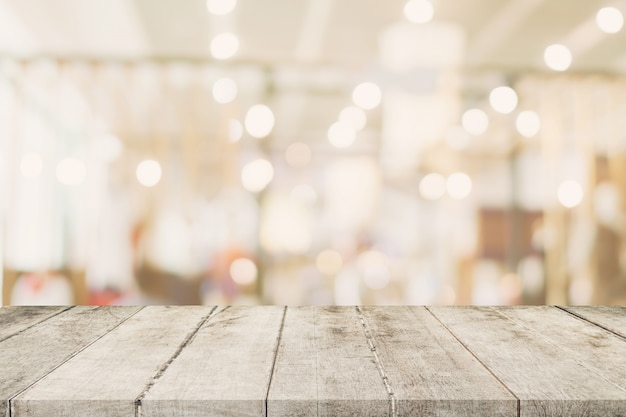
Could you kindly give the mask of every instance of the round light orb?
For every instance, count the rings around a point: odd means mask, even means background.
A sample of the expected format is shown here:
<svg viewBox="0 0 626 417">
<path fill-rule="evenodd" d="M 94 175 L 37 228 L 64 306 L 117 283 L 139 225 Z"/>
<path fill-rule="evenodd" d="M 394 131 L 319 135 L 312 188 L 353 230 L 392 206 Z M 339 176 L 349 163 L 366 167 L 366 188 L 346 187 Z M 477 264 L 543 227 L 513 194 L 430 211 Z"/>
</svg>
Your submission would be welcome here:
<svg viewBox="0 0 626 417">
<path fill-rule="evenodd" d="M 262 104 L 258 104 L 253 106 L 247 111 L 244 122 L 246 131 L 252 136 L 256 138 L 263 138 L 269 135 L 274 126 L 275 120 L 274 114 L 270 108 Z"/>
<path fill-rule="evenodd" d="M 352 96 L 353 102 L 359 107 L 363 109 L 367 110 L 375 108 L 380 104 L 382 97 L 382 93 L 380 87 L 375 84 L 371 82 L 365 82 L 356 86 L 353 91 Z"/>
<path fill-rule="evenodd" d="M 231 33 L 224 33 L 217 35 L 211 40 L 210 47 L 210 51 L 212 56 L 216 59 L 220 60 L 224 60 L 228 59 L 232 57 L 238 52 L 239 46 L 239 40 L 237 36 Z"/>
<path fill-rule="evenodd" d="M 369 289 L 378 290 L 385 288 L 390 282 L 389 258 L 382 252 L 375 250 L 369 250 L 364 252 L 358 257 L 357 264 L 362 274 L 364 283 Z"/>
<path fill-rule="evenodd" d="M 336 251 L 331 249 L 327 249 L 319 253 L 316 259 L 316 267 L 322 274 L 327 275 L 335 275 L 342 269 L 343 265 L 343 260 L 341 255 Z"/>
<path fill-rule="evenodd" d="M 328 139 L 330 143 L 334 146 L 338 148 L 346 148 L 353 144 L 356 138 L 356 132 L 351 124 L 343 122 L 337 122 L 330 126 L 328 133 Z"/>
<path fill-rule="evenodd" d="M 604 7 L 599 10 L 596 15 L 596 22 L 599 28 L 604 32 L 610 34 L 618 33 L 622 28 L 624 24 L 624 19 L 623 15 L 621 11 L 615 7 Z"/>
<path fill-rule="evenodd" d="M 571 180 L 567 180 L 562 182 L 558 187 L 557 196 L 558 200 L 564 207 L 568 208 L 572 208 L 578 206 L 582 202 L 584 193 L 581 185 L 576 181 Z"/>
<path fill-rule="evenodd" d="M 242 170 L 241 177 L 242 184 L 247 191 L 254 192 L 259 192 L 265 189 L 272 180 L 273 179 L 274 171 L 272 164 L 268 160 L 262 159 L 258 159 L 251 162 L 244 166 Z"/>
<path fill-rule="evenodd" d="M 156 185 L 160 181 L 162 173 L 161 169 L 161 165 L 157 161 L 149 159 L 143 161 L 139 163 L 136 169 L 136 177 L 140 184 L 146 187 L 152 187 Z"/>
<path fill-rule="evenodd" d="M 361 108 L 353 106 L 348 106 L 341 111 L 339 115 L 339 121 L 350 124 L 356 131 L 362 130 L 365 126 L 367 122 L 367 117 L 365 113 Z"/>
<path fill-rule="evenodd" d="M 63 184 L 69 186 L 76 186 L 80 185 L 85 181 L 86 175 L 86 168 L 83 162 L 74 158 L 68 157 L 59 162 L 56 169 L 56 175 L 58 180 Z"/>
<path fill-rule="evenodd" d="M 559 44 L 554 44 L 549 46 L 545 49 L 544 56 L 544 60 L 547 66 L 551 69 L 557 71 L 563 71 L 567 70 L 570 66 L 572 62 L 572 54 L 570 50 L 566 46 Z"/>
<path fill-rule="evenodd" d="M 405 5 L 403 9 L 403 14 L 407 20 L 413 23 L 422 24 L 430 22 L 433 18 L 434 14 L 434 8 L 431 2 L 426 0 L 409 0 Z"/>
<path fill-rule="evenodd" d="M 531 138 L 537 135 L 541 128 L 541 121 L 539 116 L 536 112 L 532 111 L 522 111 L 518 116 L 516 120 L 516 128 L 519 134 L 527 138 Z"/>
<path fill-rule="evenodd" d="M 499 113 L 504 114 L 508 114 L 512 112 L 517 107 L 518 101 L 518 97 L 515 91 L 511 88 L 507 86 L 502 86 L 493 89 L 490 94 L 489 99 L 491 105 L 494 110 Z"/>
<path fill-rule="evenodd" d="M 470 195 L 472 188 L 472 182 L 470 177 L 466 174 L 462 172 L 457 172 L 452 174 L 447 178 L 446 183 L 446 188 L 448 193 L 452 198 L 457 199 L 463 199 Z"/>
<path fill-rule="evenodd" d="M 233 143 L 238 142 L 242 138 L 243 132 L 243 127 L 240 121 L 236 119 L 229 119 L 228 124 L 228 138 L 229 142 Z"/>
<path fill-rule="evenodd" d="M 257 280 L 258 270 L 256 264 L 251 260 L 247 258 L 238 258 L 233 260 L 231 264 L 229 269 L 230 275 L 233 281 L 239 285 L 243 286 L 252 284 Z"/>
<path fill-rule="evenodd" d="M 484 134 L 487 130 L 489 126 L 489 120 L 487 114 L 483 110 L 479 109 L 469 109 L 463 113 L 462 118 L 462 125 L 466 132 L 474 136 L 478 136 Z"/>
<path fill-rule="evenodd" d="M 419 190 L 420 194 L 424 199 L 429 200 L 436 200 L 440 198 L 445 194 L 446 186 L 446 181 L 442 174 L 436 173 L 430 173 L 422 178 L 419 184 Z"/>
<path fill-rule="evenodd" d="M 226 15 L 230 13 L 235 9 L 238 0 L 207 0 L 206 5 L 208 10 L 211 14 L 218 15 Z"/>
<path fill-rule="evenodd" d="M 303 168 L 309 165 L 312 159 L 312 152 L 309 146 L 303 143 L 297 142 L 289 145 L 285 152 L 285 157 L 286 161 L 291 167 L 296 168 Z"/>
<path fill-rule="evenodd" d="M 216 81 L 213 86 L 212 90 L 212 94 L 214 99 L 217 103 L 224 104 L 232 102 L 236 98 L 238 91 L 237 85 L 233 79 L 227 78 L 221 78 Z"/>
<path fill-rule="evenodd" d="M 38 154 L 33 153 L 29 153 L 22 156 L 20 163 L 20 171 L 23 176 L 27 178 L 34 178 L 39 176 L 42 172 L 43 164 L 42 157 Z"/>
</svg>

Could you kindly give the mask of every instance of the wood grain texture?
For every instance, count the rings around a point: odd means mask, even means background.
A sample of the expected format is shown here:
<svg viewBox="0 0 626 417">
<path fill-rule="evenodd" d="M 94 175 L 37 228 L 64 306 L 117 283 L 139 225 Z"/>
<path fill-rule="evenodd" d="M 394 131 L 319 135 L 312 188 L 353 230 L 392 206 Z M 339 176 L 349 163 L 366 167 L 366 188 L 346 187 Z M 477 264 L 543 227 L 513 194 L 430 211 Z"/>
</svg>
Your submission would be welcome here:
<svg viewBox="0 0 626 417">
<path fill-rule="evenodd" d="M 545 306 L 543 307 L 522 307 L 498 308 L 498 311 L 525 327 L 531 330 L 540 337 L 564 351 L 568 357 L 573 359 L 589 370 L 587 374 L 591 373 L 609 381 L 626 391 L 626 341 L 610 332 L 553 307 Z"/>
<path fill-rule="evenodd" d="M 114 309 L 107 307 L 74 307 L 45 321 L 7 339 L 0 343 L 0 396 L 2 413 L 9 414 L 9 400 L 37 381 L 44 377 L 55 368 L 71 358 L 74 354 L 87 346 L 109 331 L 138 310 L 138 307 L 119 307 Z M 29 312 L 24 316 L 27 323 L 31 323 L 33 315 Z M 49 314 L 54 310 L 43 308 L 44 315 Z"/>
<path fill-rule="evenodd" d="M 44 321 L 47 319 L 68 309 L 70 307 L 60 306 L 5 306 L 0 309 L 0 342 L 28 328 Z"/>
<path fill-rule="evenodd" d="M 560 348 L 540 337 L 532 330 L 507 317 L 494 308 L 480 307 L 453 308 L 449 307 L 428 307 L 432 312 L 445 324 L 482 363 L 520 399 L 520 415 L 531 417 L 610 417 L 626 415 L 626 391 L 592 372 Z M 541 309 L 536 307 L 535 312 L 540 315 Z"/>
<path fill-rule="evenodd" d="M 353 307 L 290 307 L 287 311 L 281 342 L 279 348 L 268 398 L 268 417 L 282 416 L 389 416 L 390 406 L 389 396 L 377 367 L 375 356 L 369 346 L 357 310 Z"/>
<path fill-rule="evenodd" d="M 164 364 L 168 362 L 184 340 L 211 311 L 210 307 L 169 307 L 153 306 L 144 308 L 86 349 L 52 372 L 12 401 L 13 412 L 12 417 L 85 416 L 104 417 L 130 417 L 135 415 L 135 400 L 156 375 Z"/>
<path fill-rule="evenodd" d="M 148 417 L 169 417 L 252 416 L 259 417 L 265 415 L 265 401 L 275 356 L 275 352 L 284 314 L 285 307 L 265 306 L 261 307 L 231 307 L 218 313 L 203 325 L 177 358 L 149 390 L 141 402 L 140 416 Z"/>
<path fill-rule="evenodd" d="M 625 338 L 626 338 L 626 308 L 617 306 L 613 307 L 603 306 L 594 307 L 584 306 L 576 307 L 558 307 L 573 314 L 585 319 L 598 325 Z"/>
<path fill-rule="evenodd" d="M 473 356 L 423 307 L 362 307 L 363 315 L 370 330 L 377 351 L 393 390 L 398 415 L 407 416 L 445 416 L 466 417 L 517 416 L 517 399 Z"/>
</svg>

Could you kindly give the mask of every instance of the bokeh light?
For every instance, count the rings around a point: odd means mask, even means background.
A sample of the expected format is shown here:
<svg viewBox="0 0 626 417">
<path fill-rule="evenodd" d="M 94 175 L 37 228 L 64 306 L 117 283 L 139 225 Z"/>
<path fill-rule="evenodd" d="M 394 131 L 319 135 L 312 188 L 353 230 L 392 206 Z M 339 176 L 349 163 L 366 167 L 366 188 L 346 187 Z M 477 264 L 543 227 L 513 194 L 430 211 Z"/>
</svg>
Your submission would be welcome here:
<svg viewBox="0 0 626 417">
<path fill-rule="evenodd" d="M 382 94 L 381 90 L 379 86 L 371 82 L 365 82 L 356 86 L 353 91 L 352 96 L 353 102 L 359 107 L 363 109 L 368 110 L 376 108 L 381 102 L 382 98 Z"/>
<path fill-rule="evenodd" d="M 240 44 L 239 39 L 237 36 L 231 33 L 223 33 L 217 35 L 211 40 L 210 47 L 210 51 L 212 56 L 216 59 L 220 60 L 224 60 L 228 59 L 232 57 L 238 52 Z"/>
<path fill-rule="evenodd" d="M 405 5 L 403 9 L 403 13 L 407 20 L 413 23 L 422 24 L 430 22 L 433 18 L 434 14 L 434 9 L 433 5 L 430 1 L 426 0 L 409 0 Z"/>
<path fill-rule="evenodd" d="M 596 22 L 598 26 L 602 31 L 606 33 L 613 34 L 618 33 L 622 28 L 624 24 L 624 18 L 622 12 L 618 8 L 614 7 L 604 7 L 599 10 L 596 15 Z"/>
<path fill-rule="evenodd" d="M 516 128 L 519 134 L 527 138 L 531 138 L 538 134 L 541 128 L 541 121 L 539 115 L 533 111 L 528 110 L 526 111 L 522 111 L 518 116 L 516 120 Z"/>
<path fill-rule="evenodd" d="M 244 122 L 246 131 L 252 136 L 256 138 L 263 138 L 269 135 L 273 128 L 274 127 L 275 119 L 274 115 L 271 109 L 265 105 L 261 104 L 258 104 L 251 107 L 246 114 Z"/>
<path fill-rule="evenodd" d="M 558 187 L 557 196 L 559 201 L 564 207 L 568 208 L 572 208 L 578 206 L 582 202 L 584 194 L 581 184 L 576 181 L 571 180 L 567 180 L 562 182 Z"/>
<path fill-rule="evenodd" d="M 559 44 L 554 44 L 549 46 L 545 49 L 544 56 L 544 60 L 547 66 L 551 69 L 557 71 L 563 71 L 567 70 L 570 66 L 572 62 L 572 54 L 570 50 L 566 46 Z"/>
<path fill-rule="evenodd" d="M 140 184 L 146 187 L 152 187 L 158 184 L 161 178 L 162 171 L 161 170 L 161 165 L 157 161 L 150 159 L 142 161 L 138 165 L 136 171 L 136 177 Z"/>
<path fill-rule="evenodd" d="M 235 119 L 229 119 L 228 124 L 228 138 L 229 142 L 233 143 L 238 142 L 242 138 L 244 130 L 243 126 L 239 120 Z"/>
<path fill-rule="evenodd" d="M 484 134 L 487 130 L 489 126 L 489 120 L 487 114 L 483 110 L 479 109 L 469 109 L 463 113 L 462 118 L 462 125 L 466 132 L 474 136 L 478 136 Z"/>
<path fill-rule="evenodd" d="M 238 258 L 233 260 L 231 264 L 229 269 L 230 275 L 233 281 L 239 285 L 246 286 L 244 285 L 249 285 L 255 282 L 257 278 L 258 272 L 256 264 L 251 260 L 247 258 Z"/>
<path fill-rule="evenodd" d="M 341 111 L 339 115 L 339 121 L 350 124 L 356 131 L 360 131 L 364 128 L 367 122 L 367 116 L 361 108 L 353 106 L 348 106 Z"/>
<path fill-rule="evenodd" d="M 452 174 L 447 178 L 446 183 L 446 188 L 448 193 L 452 198 L 457 199 L 463 199 L 469 196 L 471 192 L 472 188 L 472 182 L 470 177 L 465 173 L 461 172 L 457 172 Z"/>
<path fill-rule="evenodd" d="M 328 139 L 330 143 L 334 146 L 338 148 L 346 148 L 353 144 L 356 138 L 356 133 L 352 125 L 344 122 L 337 122 L 330 126 L 328 133 Z"/>
<path fill-rule="evenodd" d="M 516 92 L 512 88 L 505 86 L 500 86 L 492 90 L 489 96 L 489 100 L 492 107 L 496 112 L 503 114 L 508 114 L 512 112 L 517 107 L 518 99 Z"/>
<path fill-rule="evenodd" d="M 237 97 L 238 89 L 237 85 L 235 81 L 229 78 L 221 78 L 214 83 L 212 90 L 212 94 L 215 101 L 222 104 L 230 103 Z"/>
<path fill-rule="evenodd" d="M 245 189 L 251 192 L 259 192 L 265 189 L 272 180 L 274 175 L 274 170 L 272 165 L 267 159 L 258 159 L 249 163 L 243 167 L 241 175 L 241 180 Z"/>
<path fill-rule="evenodd" d="M 446 181 L 443 175 L 436 173 L 430 173 L 422 178 L 419 184 L 419 190 L 420 194 L 424 199 L 429 200 L 436 200 L 440 198 L 445 194 L 446 188 Z"/>
</svg>

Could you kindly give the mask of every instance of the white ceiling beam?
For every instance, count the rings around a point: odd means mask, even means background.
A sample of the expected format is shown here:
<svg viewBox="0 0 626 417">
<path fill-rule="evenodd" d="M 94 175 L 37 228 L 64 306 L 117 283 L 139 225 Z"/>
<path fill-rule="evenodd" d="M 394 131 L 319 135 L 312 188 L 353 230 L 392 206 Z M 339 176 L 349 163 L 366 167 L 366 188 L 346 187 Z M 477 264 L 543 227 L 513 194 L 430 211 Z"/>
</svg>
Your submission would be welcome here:
<svg viewBox="0 0 626 417">
<path fill-rule="evenodd" d="M 506 3 L 474 38 L 470 44 L 467 53 L 467 61 L 470 65 L 475 66 L 479 65 L 500 47 L 503 43 L 507 41 L 512 34 L 521 27 L 526 20 L 545 0 L 513 0 Z"/>
</svg>

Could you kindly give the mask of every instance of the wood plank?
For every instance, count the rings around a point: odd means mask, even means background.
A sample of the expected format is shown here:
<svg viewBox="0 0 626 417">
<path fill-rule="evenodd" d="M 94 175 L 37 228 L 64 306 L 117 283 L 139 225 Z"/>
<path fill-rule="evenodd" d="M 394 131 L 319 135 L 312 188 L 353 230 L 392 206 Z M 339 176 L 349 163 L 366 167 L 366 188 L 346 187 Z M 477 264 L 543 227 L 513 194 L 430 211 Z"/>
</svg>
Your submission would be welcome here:
<svg viewBox="0 0 626 417">
<path fill-rule="evenodd" d="M 448 330 L 423 307 L 362 307 L 365 322 L 371 333 L 377 352 L 382 363 L 395 397 L 397 414 L 404 416 L 433 416 L 452 415 L 456 417 L 466 417 L 517 416 L 517 399 L 469 352 L 460 344 Z"/>
<path fill-rule="evenodd" d="M 102 417 L 135 415 L 135 400 L 163 367 L 167 364 L 184 341 L 209 314 L 213 308 L 205 307 L 176 307 L 150 306 L 143 309 L 44 378 L 12 401 L 13 412 L 12 417 L 85 416 Z"/>
<path fill-rule="evenodd" d="M 579 417 L 587 416 L 602 417 L 616 416 L 626 414 L 626 392 L 614 384 L 590 371 L 561 349 L 545 340 L 529 329 L 508 318 L 493 308 L 482 307 L 428 307 L 439 318 L 482 363 L 520 399 L 520 416 Z"/>
<path fill-rule="evenodd" d="M 44 321 L 47 319 L 70 308 L 66 306 L 6 306 L 0 308 L 0 342 L 28 328 Z"/>
<path fill-rule="evenodd" d="M 626 308 L 617 306 L 612 307 L 606 306 L 588 307 L 590 306 L 578 306 L 574 307 L 558 307 L 585 319 L 621 336 L 626 338 Z"/>
<path fill-rule="evenodd" d="M 557 346 L 573 359 L 602 378 L 607 380 L 620 387 L 626 392 L 626 367 L 623 362 L 626 357 L 626 340 L 619 337 L 599 327 L 573 316 L 562 310 L 548 306 L 539 307 L 518 307 L 498 308 L 498 311 L 525 327 L 528 328 L 547 341 Z"/>
<path fill-rule="evenodd" d="M 9 413 L 9 400 L 43 377 L 55 368 L 69 359 L 76 353 L 108 332 L 128 317 L 137 311 L 138 307 L 86 307 L 82 306 L 70 309 L 7 339 L 0 343 L 0 412 Z M 27 312 L 25 322 L 32 322 L 32 317 L 37 316 Z M 42 317 L 54 311 L 47 308 L 42 308 Z"/>
<path fill-rule="evenodd" d="M 147 392 L 140 402 L 140 415 L 147 417 L 178 416 L 193 417 L 226 416 L 253 416 L 257 417 L 265 415 L 265 402 L 278 339 L 281 328 L 285 307 L 272 306 L 248 307 L 228 307 L 203 325 L 192 340 L 163 374 Z"/>
<path fill-rule="evenodd" d="M 377 366 L 376 359 L 367 341 L 362 324 L 354 307 L 294 307 L 287 310 L 284 327 L 268 398 L 268 416 L 382 416 L 389 415 L 390 407 L 389 396 Z"/>
</svg>

